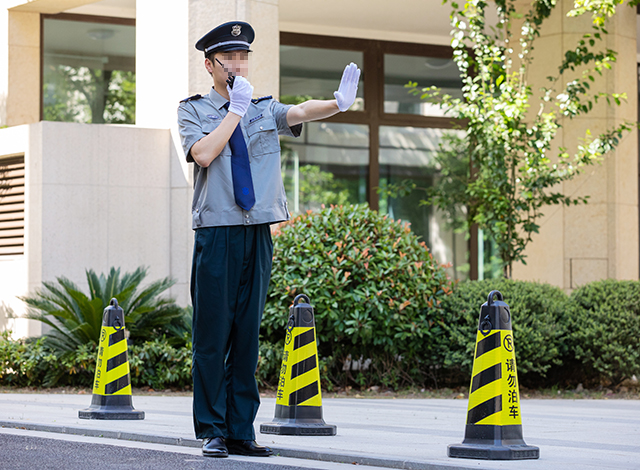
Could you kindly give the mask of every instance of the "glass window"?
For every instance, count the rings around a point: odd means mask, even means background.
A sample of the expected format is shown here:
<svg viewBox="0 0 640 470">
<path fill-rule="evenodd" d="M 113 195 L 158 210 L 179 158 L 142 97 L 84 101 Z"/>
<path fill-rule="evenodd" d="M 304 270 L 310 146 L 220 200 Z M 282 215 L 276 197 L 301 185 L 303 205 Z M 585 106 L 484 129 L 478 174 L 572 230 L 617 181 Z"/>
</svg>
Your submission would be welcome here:
<svg viewBox="0 0 640 470">
<path fill-rule="evenodd" d="M 405 85 L 410 82 L 417 82 L 420 87 L 436 86 L 442 89 L 442 92 L 457 97 L 462 97 L 461 90 L 462 84 L 458 68 L 452 59 L 385 54 L 384 59 L 384 113 L 395 113 L 414 114 L 428 116 L 444 116 L 444 111 L 436 105 L 422 101 L 419 96 L 410 95 Z"/>
<path fill-rule="evenodd" d="M 283 137 L 281 142 L 282 150 L 282 173 L 290 209 L 295 215 L 310 209 L 319 209 L 321 205 L 359 203 L 367 202 L 367 189 L 369 154 L 369 126 L 351 124 L 320 122 L 311 122 L 304 125 L 302 134 L 298 139 Z"/>
<path fill-rule="evenodd" d="M 481 229 L 478 229 L 478 279 L 496 279 L 503 276 L 502 261 L 498 253 L 497 245 L 492 237 Z"/>
<path fill-rule="evenodd" d="M 345 66 L 351 62 L 355 62 L 362 70 L 363 60 L 363 52 L 292 46 L 282 45 L 280 49 L 280 101 L 284 103 L 295 104 L 311 99 L 334 99 L 333 92 L 337 91 Z M 361 74 L 356 100 L 349 110 L 356 111 L 364 109 L 364 95 L 363 78 Z"/>
<path fill-rule="evenodd" d="M 64 20 L 45 18 L 43 34 L 43 116 L 44 120 L 92 123 L 135 123 L 135 27 L 126 25 Z"/>
<path fill-rule="evenodd" d="M 326 37 L 283 32 L 281 36 L 280 57 L 280 100 L 284 103 L 297 104 L 310 99 L 332 99 L 346 64 L 354 61 L 362 70 L 358 96 L 351 110 L 368 111 L 360 113 L 338 113 L 328 121 L 306 123 L 299 139 L 282 138 L 282 173 L 290 209 L 294 214 L 317 209 L 323 204 L 361 203 L 368 202 L 372 208 L 409 222 L 412 230 L 425 241 L 438 261 L 452 264 L 448 274 L 458 279 L 467 279 L 470 273 L 468 235 L 464 230 L 464 209 L 455 207 L 442 211 L 420 203 L 426 198 L 425 189 L 438 185 L 456 191 L 456 181 L 442 175 L 441 167 L 450 169 L 449 164 L 461 171 L 468 169 L 457 148 L 448 147 L 448 159 L 443 159 L 441 145 L 460 135 L 459 131 L 447 130 L 452 120 L 437 107 L 409 94 L 404 85 L 411 81 L 422 87 L 435 86 L 456 97 L 461 97 L 462 84 L 457 66 L 450 58 L 451 49 L 445 46 L 415 46 L 410 51 L 421 55 L 404 55 L 397 44 L 382 41 L 341 38 L 340 45 L 353 50 L 330 49 L 333 39 Z M 418 189 L 403 197 L 375 196 L 374 188 L 404 181 L 413 182 Z M 489 260 L 483 271 L 484 276 L 490 275 L 494 258 L 491 245 L 482 254 Z M 379 132 L 379 152 L 373 155 L 369 144 L 370 132 Z M 381 84 L 380 90 L 368 90 L 370 101 L 364 102 L 364 76 L 372 84 Z M 410 127 L 399 127 L 398 117 L 391 114 L 402 114 L 402 124 Z M 364 63 L 365 52 L 370 60 Z M 472 260 L 475 272 L 477 260 Z"/>
<path fill-rule="evenodd" d="M 413 232 L 422 237 L 429 247 L 435 258 L 442 263 L 451 263 L 450 275 L 458 279 L 465 279 L 469 272 L 467 241 L 461 222 L 434 207 L 421 204 L 421 200 L 425 200 L 425 190 L 435 184 L 439 176 L 440 163 L 445 160 L 437 155 L 441 150 L 441 144 L 444 138 L 460 136 L 461 132 L 444 129 L 380 126 L 380 185 L 396 184 L 406 181 L 416 184 L 416 190 L 405 196 L 380 198 L 380 212 L 387 213 L 393 218 L 409 222 Z"/>
</svg>

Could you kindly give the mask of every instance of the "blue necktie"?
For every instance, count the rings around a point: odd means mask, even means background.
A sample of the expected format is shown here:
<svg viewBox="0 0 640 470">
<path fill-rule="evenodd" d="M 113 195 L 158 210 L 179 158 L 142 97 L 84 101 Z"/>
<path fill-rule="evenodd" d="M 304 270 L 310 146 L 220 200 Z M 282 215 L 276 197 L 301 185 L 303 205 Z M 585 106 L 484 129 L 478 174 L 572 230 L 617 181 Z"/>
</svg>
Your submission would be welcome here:
<svg viewBox="0 0 640 470">
<path fill-rule="evenodd" d="M 230 148 L 232 153 L 231 161 L 232 179 L 236 204 L 244 210 L 248 211 L 255 205 L 255 196 L 250 167 L 248 152 L 242 132 L 240 122 L 235 129 L 229 141 Z M 229 103 L 225 103 L 225 108 L 228 109 Z"/>
</svg>

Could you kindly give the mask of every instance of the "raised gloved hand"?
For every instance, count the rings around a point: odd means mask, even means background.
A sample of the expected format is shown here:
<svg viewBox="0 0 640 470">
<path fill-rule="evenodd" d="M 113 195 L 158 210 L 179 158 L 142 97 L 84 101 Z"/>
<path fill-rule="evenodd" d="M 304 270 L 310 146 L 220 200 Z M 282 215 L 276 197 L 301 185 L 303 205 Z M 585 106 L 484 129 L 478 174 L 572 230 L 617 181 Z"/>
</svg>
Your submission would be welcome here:
<svg viewBox="0 0 640 470">
<path fill-rule="evenodd" d="M 230 99 L 230 103 L 228 111 L 243 117 L 247 111 L 250 103 L 253 91 L 253 87 L 243 76 L 236 76 L 234 81 L 233 88 L 229 88 L 227 84 L 227 89 Z"/>
<path fill-rule="evenodd" d="M 334 97 L 335 97 L 340 111 L 345 112 L 351 107 L 355 100 L 360 74 L 360 70 L 355 63 L 351 63 L 345 67 L 338 91 L 334 92 Z"/>
</svg>

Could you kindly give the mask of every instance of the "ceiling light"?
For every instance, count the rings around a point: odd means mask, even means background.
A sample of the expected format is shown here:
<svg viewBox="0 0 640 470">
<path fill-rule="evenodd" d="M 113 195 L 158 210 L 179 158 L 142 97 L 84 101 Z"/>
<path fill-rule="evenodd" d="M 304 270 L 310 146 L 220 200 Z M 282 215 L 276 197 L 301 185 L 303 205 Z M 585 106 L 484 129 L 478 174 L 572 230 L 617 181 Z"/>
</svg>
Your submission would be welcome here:
<svg viewBox="0 0 640 470">
<path fill-rule="evenodd" d="M 437 70 L 446 68 L 454 62 L 450 59 L 444 58 L 434 58 L 432 57 L 425 60 L 425 65 L 429 68 Z"/>
<path fill-rule="evenodd" d="M 110 29 L 93 29 L 88 31 L 87 30 L 87 35 L 91 38 L 95 40 L 105 40 L 109 39 L 114 36 L 115 32 L 114 30 Z"/>
</svg>

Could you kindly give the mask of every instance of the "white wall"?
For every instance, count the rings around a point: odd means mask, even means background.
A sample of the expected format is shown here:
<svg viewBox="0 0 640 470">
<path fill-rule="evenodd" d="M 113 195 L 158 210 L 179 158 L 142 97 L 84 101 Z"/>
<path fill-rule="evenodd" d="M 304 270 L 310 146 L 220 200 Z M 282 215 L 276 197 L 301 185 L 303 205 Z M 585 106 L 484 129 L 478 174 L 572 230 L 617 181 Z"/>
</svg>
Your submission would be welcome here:
<svg viewBox="0 0 640 470">
<path fill-rule="evenodd" d="M 168 128 L 176 125 L 178 102 L 188 96 L 188 60 L 189 56 L 188 31 L 188 0 L 174 0 L 164 3 L 160 9 L 156 0 L 136 0 L 136 124 L 143 127 Z"/>
<path fill-rule="evenodd" d="M 21 316 L 24 312 L 24 304 L 16 297 L 28 293 L 28 258 L 26 254 L 29 241 L 28 232 L 28 208 L 25 206 L 25 255 L 17 256 L 6 256 L 0 257 L 0 330 L 12 330 L 14 337 L 35 336 L 41 334 L 41 326 L 39 322 L 10 319 L 6 317 L 10 313 L 16 316 Z M 0 130 L 0 158 L 21 155 L 25 156 L 25 167 L 27 167 L 31 156 L 29 150 L 30 126 L 24 125 Z M 27 172 L 25 184 L 25 191 L 29 184 L 29 176 Z"/>
<path fill-rule="evenodd" d="M 169 134 L 166 130 L 139 129 L 132 126 L 110 126 L 67 123 L 43 122 L 36 125 L 42 129 L 42 247 L 42 279 L 50 279 L 62 272 L 73 279 L 83 278 L 85 266 L 104 272 L 111 266 L 120 266 L 127 271 L 142 265 L 150 265 L 149 276 L 155 279 L 169 274 L 170 191 Z"/>
<path fill-rule="evenodd" d="M 33 322 L 28 322 L 24 320 L 17 320 L 13 318 L 9 318 L 9 315 L 18 316 L 22 314 L 24 310 L 23 303 L 15 296 L 27 292 L 27 264 L 25 256 L 0 257 L 0 331 L 11 330 L 15 337 L 21 337 L 30 335 L 29 329 L 40 328 Z"/>
<path fill-rule="evenodd" d="M 106 272 L 113 266 L 129 272 L 140 266 L 149 267 L 147 282 L 170 276 L 179 282 L 169 293 L 183 306 L 189 303 L 188 289 L 191 241 L 190 214 L 184 207 L 188 198 L 189 186 L 176 164 L 177 160 L 169 130 L 140 128 L 136 126 L 42 122 L 0 130 L 0 156 L 24 152 L 26 168 L 25 258 L 19 263 L 0 263 L 0 282 L 15 273 L 14 286 L 0 289 L 0 301 L 15 302 L 15 296 L 34 291 L 44 281 L 52 281 L 59 276 L 66 276 L 86 291 L 85 269 L 90 268 L 99 273 Z M 39 334 L 38 328 L 25 326 L 23 321 L 19 326 L 21 334 Z M 180 218 L 172 223 L 172 206 Z"/>
</svg>

